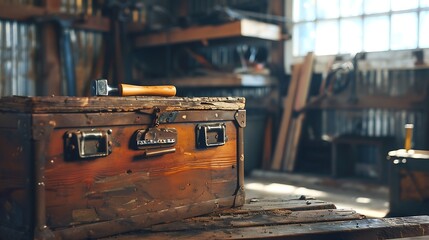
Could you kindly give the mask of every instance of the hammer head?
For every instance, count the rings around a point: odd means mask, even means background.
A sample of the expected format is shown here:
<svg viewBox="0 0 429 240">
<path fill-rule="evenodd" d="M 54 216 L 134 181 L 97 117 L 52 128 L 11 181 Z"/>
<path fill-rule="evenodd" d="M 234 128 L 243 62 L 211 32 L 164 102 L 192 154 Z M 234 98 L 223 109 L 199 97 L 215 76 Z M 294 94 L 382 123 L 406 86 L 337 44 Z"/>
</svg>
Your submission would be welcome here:
<svg viewBox="0 0 429 240">
<path fill-rule="evenodd" d="M 98 80 L 93 80 L 91 84 L 91 95 L 94 96 L 108 96 L 111 91 L 117 90 L 108 86 L 108 82 L 107 79 L 96 79 Z"/>
</svg>

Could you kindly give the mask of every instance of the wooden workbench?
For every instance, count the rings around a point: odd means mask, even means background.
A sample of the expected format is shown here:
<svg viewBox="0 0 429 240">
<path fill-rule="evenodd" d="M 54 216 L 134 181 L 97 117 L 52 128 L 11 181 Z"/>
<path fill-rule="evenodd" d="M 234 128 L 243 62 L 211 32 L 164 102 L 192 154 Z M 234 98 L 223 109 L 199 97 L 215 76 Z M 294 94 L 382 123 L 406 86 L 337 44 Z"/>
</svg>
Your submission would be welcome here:
<svg viewBox="0 0 429 240">
<path fill-rule="evenodd" d="M 188 240 L 199 239 L 321 239 L 383 239 L 419 236 L 429 234 L 429 216 L 420 216 L 399 218 L 367 219 L 362 215 L 352 210 L 337 209 L 333 203 L 307 198 L 303 196 L 293 196 L 288 198 L 276 199 L 249 199 L 243 207 L 224 211 L 171 223 L 156 225 L 141 231 L 115 236 L 108 239 L 132 240 L 137 239 L 184 239 Z"/>
</svg>

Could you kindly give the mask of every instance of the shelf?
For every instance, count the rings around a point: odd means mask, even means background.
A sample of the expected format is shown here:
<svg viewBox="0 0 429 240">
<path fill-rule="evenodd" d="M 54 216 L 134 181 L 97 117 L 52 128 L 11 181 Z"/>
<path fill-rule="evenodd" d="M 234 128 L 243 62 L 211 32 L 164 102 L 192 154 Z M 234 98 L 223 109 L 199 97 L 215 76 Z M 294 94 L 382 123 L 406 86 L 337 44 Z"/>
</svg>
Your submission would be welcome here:
<svg viewBox="0 0 429 240">
<path fill-rule="evenodd" d="M 62 13 L 55 11 L 42 7 L 27 5 L 8 4 L 0 3 L 0 19 L 4 20 L 23 21 L 30 21 L 34 22 L 36 18 L 40 18 L 43 23 L 42 18 L 46 17 L 51 19 L 56 18 L 63 20 L 75 20 L 71 27 L 78 29 L 95 31 L 106 32 L 110 31 L 110 23 L 108 18 L 104 17 L 92 16 L 88 15 L 76 14 L 72 14 Z"/>
<path fill-rule="evenodd" d="M 283 39 L 280 27 L 277 25 L 246 19 L 235 21 L 219 25 L 213 25 L 189 27 L 190 28 L 182 29 L 177 28 L 169 31 L 148 34 L 136 37 L 135 42 L 135 47 L 145 47 L 160 46 L 170 44 L 174 44 L 190 42 L 223 38 L 240 37 L 247 37 L 278 41 Z"/>
<path fill-rule="evenodd" d="M 266 87 L 276 85 L 276 82 L 274 78 L 268 75 L 254 74 L 218 74 L 214 75 L 200 76 L 195 77 L 175 78 L 169 80 L 167 79 L 157 79 L 145 81 L 143 83 L 166 84 L 172 84 L 178 87 L 183 87 L 181 88 L 190 87 Z"/>
<path fill-rule="evenodd" d="M 265 23 L 246 19 L 231 22 L 220 25 L 216 25 L 192 27 L 185 29 L 174 29 L 168 32 L 160 32 L 136 37 L 135 41 L 136 47 L 146 47 L 188 42 L 231 37 L 250 37 L 271 40 L 279 40 L 283 39 L 280 27 L 274 24 Z M 106 32 L 110 31 L 110 23 L 109 18 L 105 17 L 80 14 L 73 14 L 63 13 L 43 7 L 28 5 L 23 5 L 4 3 L 0 3 L 0 20 L 25 21 L 34 21 L 35 18 L 50 17 L 57 17 L 60 19 L 76 19 L 72 26 L 74 28 L 93 31 Z M 144 30 L 145 25 L 141 23 L 128 23 L 128 29 L 130 32 L 137 33 Z"/>
<path fill-rule="evenodd" d="M 316 102 L 310 103 L 306 106 L 306 109 L 328 109 L 349 110 L 374 109 L 406 109 L 423 110 L 428 108 L 427 103 L 427 98 L 423 96 L 412 95 L 399 97 L 377 96 L 373 95 L 369 96 L 357 96 L 358 100 L 355 102 L 349 102 L 349 96 L 342 95 L 344 96 L 331 96 Z"/>
</svg>

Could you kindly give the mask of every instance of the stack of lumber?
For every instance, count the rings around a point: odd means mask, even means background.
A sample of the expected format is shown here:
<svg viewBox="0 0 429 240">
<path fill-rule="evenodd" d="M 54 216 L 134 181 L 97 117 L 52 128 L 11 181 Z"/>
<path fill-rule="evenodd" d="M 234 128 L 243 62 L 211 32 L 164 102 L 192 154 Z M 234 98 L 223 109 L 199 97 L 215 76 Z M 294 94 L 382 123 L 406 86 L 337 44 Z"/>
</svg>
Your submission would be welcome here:
<svg viewBox="0 0 429 240">
<path fill-rule="evenodd" d="M 283 99 L 283 106 L 284 108 L 280 124 L 280 128 L 275 147 L 273 159 L 271 165 L 271 170 L 276 170 L 293 171 L 295 166 L 297 151 L 303 123 L 304 122 L 305 114 L 301 112 L 298 114 L 293 114 L 298 112 L 304 108 L 307 102 L 308 95 L 311 79 L 314 59 L 314 55 L 311 51 L 305 58 L 303 63 L 295 64 L 293 67 L 291 80 L 289 84 L 287 96 Z"/>
</svg>

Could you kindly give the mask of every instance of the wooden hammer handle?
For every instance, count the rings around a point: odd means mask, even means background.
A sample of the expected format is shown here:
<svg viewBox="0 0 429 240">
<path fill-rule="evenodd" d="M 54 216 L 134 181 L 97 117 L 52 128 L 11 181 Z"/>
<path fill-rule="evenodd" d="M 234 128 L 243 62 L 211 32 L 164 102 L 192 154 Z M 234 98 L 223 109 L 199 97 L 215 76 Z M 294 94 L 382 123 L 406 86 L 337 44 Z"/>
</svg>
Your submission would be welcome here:
<svg viewBox="0 0 429 240">
<path fill-rule="evenodd" d="M 152 86 L 141 86 L 125 84 L 120 84 L 119 87 L 119 95 L 122 96 L 175 96 L 176 94 L 176 90 L 175 86 L 170 85 Z"/>
</svg>

